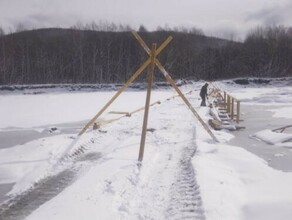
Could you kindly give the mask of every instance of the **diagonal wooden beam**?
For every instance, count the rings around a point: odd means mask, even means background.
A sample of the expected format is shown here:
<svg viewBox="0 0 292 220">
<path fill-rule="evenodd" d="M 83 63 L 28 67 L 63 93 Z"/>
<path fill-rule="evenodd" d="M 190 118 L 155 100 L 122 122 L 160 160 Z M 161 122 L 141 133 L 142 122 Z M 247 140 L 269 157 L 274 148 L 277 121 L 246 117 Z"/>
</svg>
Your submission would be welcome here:
<svg viewBox="0 0 292 220">
<path fill-rule="evenodd" d="M 195 116 L 204 128 L 212 138 L 215 142 L 219 142 L 218 140 L 207 125 L 202 119 L 198 113 L 196 111 L 188 100 L 183 94 L 177 86 L 174 81 L 161 64 L 156 58 L 155 62 L 157 66 L 161 71 L 165 77 L 167 81 L 171 84 L 176 91 Z"/>
<path fill-rule="evenodd" d="M 165 77 L 168 82 L 169 82 L 186 104 L 192 112 L 202 125 L 206 131 L 207 131 L 214 141 L 219 142 L 218 140 L 212 132 L 207 125 L 196 111 L 188 100 L 183 94 L 177 86 L 174 81 L 156 57 L 154 61 L 157 66 Z M 133 31 L 132 33 L 144 49 L 147 53 L 148 54 L 150 55 L 151 51 L 147 45 L 144 41 L 138 34 L 138 33 Z"/>
<path fill-rule="evenodd" d="M 114 101 L 133 81 L 137 78 L 150 63 L 151 59 L 149 57 L 143 64 L 132 76 L 126 83 L 123 87 L 121 87 L 118 91 L 106 104 L 90 121 L 86 124 L 79 134 L 80 137 L 96 120 Z"/>
<path fill-rule="evenodd" d="M 78 135 L 81 136 L 95 121 L 114 101 L 132 82 L 136 79 L 151 62 L 151 58 L 149 57 L 132 76 L 124 85 L 124 86 L 120 88 L 117 92 L 96 115 L 87 123 Z M 156 49 L 155 56 L 156 56 L 169 44 L 172 39 L 172 37 L 168 38 L 167 39 L 167 40 L 163 42 L 157 50 Z"/>
<path fill-rule="evenodd" d="M 137 32 L 133 31 L 132 32 L 132 33 L 137 40 L 143 48 L 147 53 L 149 56 L 151 52 L 151 51 L 150 49 L 144 41 Z"/>
</svg>

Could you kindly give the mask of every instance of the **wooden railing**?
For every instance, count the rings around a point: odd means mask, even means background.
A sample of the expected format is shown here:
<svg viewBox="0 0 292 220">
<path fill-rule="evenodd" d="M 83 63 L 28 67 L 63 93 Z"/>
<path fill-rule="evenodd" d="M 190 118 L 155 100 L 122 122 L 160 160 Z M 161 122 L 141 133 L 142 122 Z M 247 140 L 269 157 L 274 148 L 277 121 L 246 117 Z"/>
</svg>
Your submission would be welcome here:
<svg viewBox="0 0 292 220">
<path fill-rule="evenodd" d="M 224 104 L 226 108 L 226 110 L 228 114 L 231 119 L 236 121 L 238 124 L 240 121 L 240 101 L 226 92 L 225 90 L 223 93 L 223 98 Z"/>
</svg>

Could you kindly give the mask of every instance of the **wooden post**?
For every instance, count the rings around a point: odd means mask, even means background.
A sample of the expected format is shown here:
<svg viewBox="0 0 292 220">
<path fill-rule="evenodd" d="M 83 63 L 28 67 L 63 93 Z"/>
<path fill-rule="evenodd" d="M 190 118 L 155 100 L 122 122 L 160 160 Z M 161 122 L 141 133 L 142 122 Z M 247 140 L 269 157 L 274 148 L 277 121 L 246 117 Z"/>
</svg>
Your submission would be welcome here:
<svg viewBox="0 0 292 220">
<path fill-rule="evenodd" d="M 226 97 L 227 99 L 226 94 L 226 92 L 224 90 L 224 100 L 225 108 L 227 106 L 227 102 Z"/>
<path fill-rule="evenodd" d="M 227 113 L 230 114 L 230 97 L 227 93 Z"/>
<path fill-rule="evenodd" d="M 239 125 L 240 117 L 240 101 L 237 101 L 237 122 Z"/>
<path fill-rule="evenodd" d="M 231 97 L 231 118 L 233 121 L 234 117 L 234 99 L 235 98 Z"/>
<path fill-rule="evenodd" d="M 148 84 L 146 100 L 145 107 L 143 124 L 142 131 L 140 146 L 138 161 L 142 162 L 143 158 L 145 145 L 147 128 L 148 119 L 149 107 L 150 102 L 152 85 L 154 74 L 154 69 L 155 65 L 154 60 L 155 58 L 156 44 L 152 44 L 152 49 L 150 55 L 151 61 L 149 69 Z"/>
</svg>

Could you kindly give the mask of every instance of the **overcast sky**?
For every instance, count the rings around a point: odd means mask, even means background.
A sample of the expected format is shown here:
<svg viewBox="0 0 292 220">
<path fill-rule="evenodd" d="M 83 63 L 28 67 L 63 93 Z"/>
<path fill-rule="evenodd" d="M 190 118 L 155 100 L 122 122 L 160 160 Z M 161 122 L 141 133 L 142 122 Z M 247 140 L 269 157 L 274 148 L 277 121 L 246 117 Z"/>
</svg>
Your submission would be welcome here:
<svg viewBox="0 0 292 220">
<path fill-rule="evenodd" d="M 167 25 L 171 27 L 176 26 L 195 27 L 203 30 L 206 35 L 210 35 L 228 38 L 233 35 L 233 37 L 242 39 L 249 30 L 259 25 L 279 25 L 292 26 L 292 0 L 0 0 L 0 25 L 6 32 L 13 31 L 17 25 L 22 24 L 28 28 L 55 27 L 71 27 L 79 22 L 86 23 L 104 21 L 113 22 L 119 24 L 128 24 L 134 28 L 138 27 L 142 24 L 149 30 L 154 30 L 159 26 L 163 26 Z"/>
</svg>

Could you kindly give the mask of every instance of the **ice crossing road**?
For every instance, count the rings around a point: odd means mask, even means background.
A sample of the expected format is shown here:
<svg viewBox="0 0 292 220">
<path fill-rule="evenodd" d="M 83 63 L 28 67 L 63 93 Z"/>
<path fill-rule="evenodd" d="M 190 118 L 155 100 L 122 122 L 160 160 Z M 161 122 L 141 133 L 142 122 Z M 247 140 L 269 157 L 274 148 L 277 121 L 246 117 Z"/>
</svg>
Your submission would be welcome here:
<svg viewBox="0 0 292 220">
<path fill-rule="evenodd" d="M 167 219 L 177 219 L 175 220 L 184 219 L 192 219 L 203 220 L 205 219 L 203 206 L 199 188 L 200 188 L 196 180 L 195 172 L 191 163 L 192 158 L 196 151 L 196 145 L 190 145 L 185 148 L 181 159 L 178 166 L 179 167 L 179 171 L 177 175 L 176 180 L 173 184 L 171 188 L 171 198 L 170 203 L 167 214 Z"/>
</svg>

